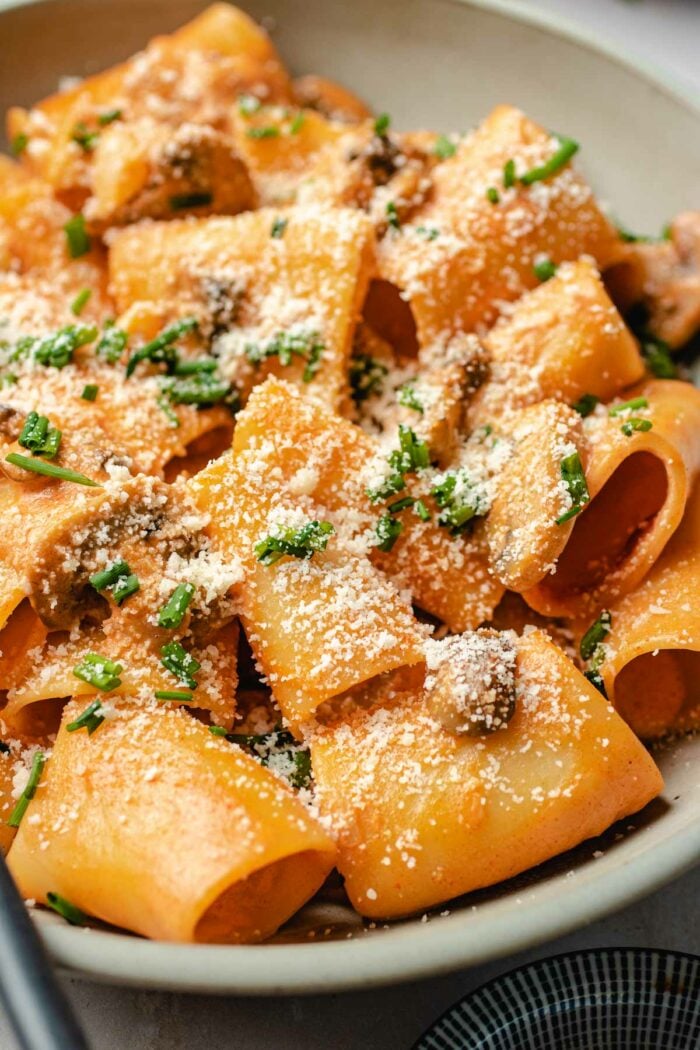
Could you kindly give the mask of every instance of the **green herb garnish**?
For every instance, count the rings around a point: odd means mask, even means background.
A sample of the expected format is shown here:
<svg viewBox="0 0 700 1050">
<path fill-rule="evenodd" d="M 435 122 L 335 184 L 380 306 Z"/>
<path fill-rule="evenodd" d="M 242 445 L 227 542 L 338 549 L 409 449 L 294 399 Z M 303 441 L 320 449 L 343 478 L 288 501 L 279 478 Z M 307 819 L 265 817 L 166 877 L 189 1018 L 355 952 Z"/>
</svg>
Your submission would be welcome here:
<svg viewBox="0 0 700 1050">
<path fill-rule="evenodd" d="M 326 345 L 320 341 L 317 331 L 285 332 L 281 331 L 265 344 L 249 343 L 245 345 L 245 355 L 252 364 L 257 365 L 267 358 L 276 356 L 282 366 L 287 367 L 292 363 L 293 357 L 297 356 L 307 359 L 302 378 L 305 383 L 311 382 L 318 369 Z"/>
<path fill-rule="evenodd" d="M 438 137 L 433 147 L 433 153 L 441 160 L 449 159 L 455 155 L 457 147 L 448 136 L 441 134 Z"/>
<path fill-rule="evenodd" d="M 420 225 L 415 228 L 415 233 L 427 241 L 434 241 L 440 235 L 440 230 L 436 227 L 431 227 Z"/>
<path fill-rule="evenodd" d="M 174 345 L 180 338 L 198 328 L 198 320 L 193 317 L 187 317 L 169 325 L 157 336 L 134 352 L 127 363 L 126 370 L 126 378 L 130 377 L 139 363 L 146 360 L 156 363 L 174 364 L 176 357 Z"/>
<path fill-rule="evenodd" d="M 304 125 L 306 118 L 306 114 L 301 110 L 299 110 L 292 120 L 289 126 L 289 134 L 294 135 L 298 134 Z"/>
<path fill-rule="evenodd" d="M 555 520 L 555 524 L 560 525 L 565 523 L 577 515 L 590 500 L 586 479 L 580 457 L 578 452 L 574 452 L 562 459 L 560 466 L 561 478 L 565 483 L 572 501 L 572 507 Z"/>
<path fill-rule="evenodd" d="M 506 189 L 511 188 L 515 185 L 516 175 L 515 160 L 511 158 L 504 164 L 503 173 L 503 184 Z"/>
<path fill-rule="evenodd" d="M 583 636 L 580 643 L 579 650 L 582 660 L 587 661 L 591 659 L 599 646 L 605 639 L 610 632 L 612 623 L 611 613 L 607 610 L 603 610 L 597 619 L 588 629 Z"/>
<path fill-rule="evenodd" d="M 101 702 L 99 699 L 94 701 L 73 721 L 66 726 L 67 732 L 74 732 L 85 728 L 90 736 L 100 726 L 105 719 Z"/>
<path fill-rule="evenodd" d="M 97 116 L 97 121 L 100 126 L 106 126 L 120 119 L 123 115 L 122 110 L 118 108 L 114 108 L 103 112 Z"/>
<path fill-rule="evenodd" d="M 651 420 L 637 417 L 631 417 L 623 423 L 620 430 L 628 437 L 632 436 L 636 432 L 647 432 L 652 429 L 653 424 Z"/>
<path fill-rule="evenodd" d="M 416 501 L 412 496 L 407 496 L 388 504 L 387 511 L 392 514 L 397 514 L 403 510 L 412 507 Z"/>
<path fill-rule="evenodd" d="M 81 399 L 91 402 L 94 402 L 97 398 L 99 391 L 99 386 L 96 384 L 86 384 L 81 394 Z"/>
<path fill-rule="evenodd" d="M 488 509 L 483 499 L 468 474 L 463 468 L 455 471 L 448 471 L 431 490 L 431 494 L 440 509 L 438 524 L 449 529 L 451 535 L 456 536 L 463 532 L 473 518 L 484 515 Z"/>
<path fill-rule="evenodd" d="M 415 501 L 413 507 L 414 513 L 418 516 L 421 521 L 426 522 L 432 518 L 429 510 L 422 498 Z"/>
<path fill-rule="evenodd" d="M 18 157 L 25 151 L 29 141 L 29 139 L 26 133 L 20 132 L 12 140 L 10 149 L 14 157 Z"/>
<path fill-rule="evenodd" d="M 398 401 L 400 405 L 413 409 L 422 415 L 424 413 L 424 409 L 412 383 L 406 383 L 399 388 L 398 395 Z"/>
<path fill-rule="evenodd" d="M 493 186 L 489 186 L 486 191 L 486 198 L 494 205 L 500 203 L 500 195 L 497 189 Z"/>
<path fill-rule="evenodd" d="M 259 140 L 275 138 L 280 135 L 280 128 L 274 125 L 267 125 L 248 128 L 246 134 L 249 138 Z"/>
<path fill-rule="evenodd" d="M 121 680 L 119 676 L 123 670 L 122 665 L 98 654 L 89 652 L 85 655 L 80 662 L 73 670 L 73 675 L 90 685 L 105 692 L 109 692 L 121 686 Z"/>
<path fill-rule="evenodd" d="M 127 333 L 114 325 L 114 322 L 106 322 L 102 335 L 95 349 L 96 355 L 102 358 L 109 364 L 114 364 L 118 362 L 123 355 L 127 345 L 128 339 Z"/>
<path fill-rule="evenodd" d="M 403 530 L 403 525 L 401 521 L 395 518 L 389 513 L 385 513 L 378 519 L 375 529 L 377 539 L 376 546 L 382 551 L 387 552 L 391 551 L 399 536 Z"/>
<path fill-rule="evenodd" d="M 385 136 L 390 127 L 391 121 L 390 115 L 386 113 L 382 113 L 375 119 L 373 127 L 374 134 L 380 137 Z"/>
<path fill-rule="evenodd" d="M 358 405 L 370 398 L 382 393 L 384 379 L 388 373 L 388 368 L 380 361 L 367 354 L 361 353 L 351 359 L 349 367 L 349 378 L 352 399 Z"/>
<path fill-rule="evenodd" d="M 284 236 L 289 220 L 285 217 L 276 217 L 272 223 L 271 232 L 271 237 L 275 239 L 280 239 Z"/>
<path fill-rule="evenodd" d="M 100 487 L 98 483 L 78 472 L 46 462 L 42 459 L 32 459 L 16 453 L 11 453 L 4 458 L 11 464 L 33 473 L 90 487 Z"/>
<path fill-rule="evenodd" d="M 173 641 L 161 646 L 161 664 L 181 682 L 193 690 L 198 686 L 194 677 L 201 668 L 201 664 L 177 641 Z"/>
<path fill-rule="evenodd" d="M 401 223 L 395 203 L 393 201 L 389 201 L 386 206 L 386 214 L 388 227 L 395 231 L 400 231 L 401 227 Z"/>
<path fill-rule="evenodd" d="M 237 406 L 238 393 L 228 382 L 208 372 L 203 371 L 186 377 L 168 376 L 161 378 L 160 383 L 165 395 L 174 404 L 185 404 L 201 406 L 211 405 L 228 399 Z"/>
<path fill-rule="evenodd" d="M 38 751 L 34 753 L 28 781 L 17 802 L 7 822 L 9 827 L 18 828 L 30 802 L 34 797 L 39 784 L 46 760 L 43 752 Z"/>
<path fill-rule="evenodd" d="M 609 416 L 614 417 L 629 411 L 637 410 L 647 408 L 649 404 L 647 397 L 640 396 L 613 406 L 609 410 Z"/>
<path fill-rule="evenodd" d="M 165 605 L 160 610 L 158 616 L 158 626 L 167 629 L 175 629 L 180 626 L 195 593 L 195 587 L 190 582 L 178 584 Z"/>
<path fill-rule="evenodd" d="M 110 589 L 114 602 L 120 606 L 125 600 L 140 589 L 138 577 L 132 574 L 128 564 L 123 561 L 117 561 L 107 568 L 91 576 L 89 582 L 98 592 Z"/>
<path fill-rule="evenodd" d="M 593 412 L 600 401 L 599 397 L 593 394 L 586 393 L 581 396 L 578 401 L 571 406 L 581 417 L 585 418 Z"/>
<path fill-rule="evenodd" d="M 192 209 L 211 205 L 214 197 L 210 191 L 196 191 L 188 194 L 176 195 L 170 197 L 169 203 L 172 210 L 181 210 Z"/>
<path fill-rule="evenodd" d="M 598 691 L 606 699 L 608 699 L 607 693 L 603 679 L 598 670 L 588 670 L 584 672 L 584 676 Z"/>
<path fill-rule="evenodd" d="M 312 520 L 297 529 L 290 527 L 284 529 L 276 535 L 269 535 L 254 545 L 254 551 L 258 559 L 263 565 L 271 566 L 285 556 L 290 556 L 306 560 L 313 557 L 314 553 L 325 550 L 331 534 L 335 532 L 333 525 L 326 521 Z"/>
<path fill-rule="evenodd" d="M 238 103 L 239 112 L 245 116 L 250 116 L 257 112 L 262 106 L 262 102 L 255 96 L 248 94 L 239 96 Z"/>
<path fill-rule="evenodd" d="M 649 370 L 656 378 L 670 379 L 677 378 L 678 372 L 675 364 L 672 359 L 669 345 L 661 339 L 645 334 L 641 342 L 641 353 Z"/>
<path fill-rule="evenodd" d="M 557 272 L 557 265 L 547 257 L 542 258 L 533 265 L 533 271 L 538 280 L 543 283 L 552 278 Z"/>
<path fill-rule="evenodd" d="M 549 160 L 540 165 L 529 170 L 518 178 L 521 183 L 528 186 L 536 182 L 544 180 L 555 174 L 569 162 L 579 149 L 579 145 L 574 139 L 556 134 L 554 136 L 559 145 L 555 152 Z"/>
<path fill-rule="evenodd" d="M 71 312 L 76 316 L 80 315 L 90 299 L 92 295 L 92 289 L 88 288 L 83 288 L 76 296 L 70 306 Z"/>
<path fill-rule="evenodd" d="M 90 152 L 94 150 L 99 140 L 99 132 L 89 129 L 87 125 L 82 121 L 75 123 L 71 133 L 71 139 L 81 147 L 86 152 Z"/>
<path fill-rule="evenodd" d="M 50 459 L 55 457 L 59 449 L 62 435 L 60 430 L 51 425 L 47 417 L 32 411 L 27 415 L 18 439 L 19 445 L 31 451 L 36 455 L 41 455 Z"/>
<path fill-rule="evenodd" d="M 388 457 L 388 461 L 391 468 L 401 475 L 427 468 L 431 462 L 427 443 L 419 439 L 411 428 L 403 424 L 399 424 L 398 430 L 399 442 L 399 449 L 392 451 Z"/>
<path fill-rule="evenodd" d="M 63 227 L 66 237 L 68 254 L 71 258 L 76 259 L 88 253 L 91 247 L 91 241 L 86 229 L 84 216 L 80 213 L 73 216 L 65 223 Z"/>
<path fill-rule="evenodd" d="M 76 906 L 61 896 L 53 892 L 47 893 L 47 905 L 65 919 L 69 924 L 77 926 L 84 926 L 88 924 L 90 920 L 88 915 Z"/>
<path fill-rule="evenodd" d="M 166 702 L 174 701 L 184 703 L 188 703 L 193 701 L 194 697 L 192 692 L 179 690 L 158 690 L 154 692 L 155 699 Z"/>
</svg>

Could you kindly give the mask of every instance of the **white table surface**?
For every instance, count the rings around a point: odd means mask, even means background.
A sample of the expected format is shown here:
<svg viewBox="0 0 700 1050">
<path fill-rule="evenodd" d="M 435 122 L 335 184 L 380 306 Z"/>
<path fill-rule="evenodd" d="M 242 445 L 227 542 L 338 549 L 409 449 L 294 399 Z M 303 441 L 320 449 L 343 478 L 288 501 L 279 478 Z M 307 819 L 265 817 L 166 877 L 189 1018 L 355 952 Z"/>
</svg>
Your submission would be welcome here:
<svg viewBox="0 0 700 1050">
<path fill-rule="evenodd" d="M 700 952 L 700 869 L 695 870 L 652 896 L 607 919 L 532 951 L 482 967 L 427 981 L 361 993 L 301 998 L 251 999 L 178 995 L 110 988 L 72 979 L 64 983 L 86 1028 L 94 1050 L 301 1050 L 407 1050 L 418 1036 L 448 1006 L 472 988 L 522 962 L 576 948 L 602 946 L 649 946 Z M 532 5 L 571 18 L 648 61 L 670 70 L 678 80 L 700 92 L 700 0 L 538 0 Z M 15 1045 L 5 1020 L 0 1015 L 0 1050 L 14 1050 Z"/>
</svg>

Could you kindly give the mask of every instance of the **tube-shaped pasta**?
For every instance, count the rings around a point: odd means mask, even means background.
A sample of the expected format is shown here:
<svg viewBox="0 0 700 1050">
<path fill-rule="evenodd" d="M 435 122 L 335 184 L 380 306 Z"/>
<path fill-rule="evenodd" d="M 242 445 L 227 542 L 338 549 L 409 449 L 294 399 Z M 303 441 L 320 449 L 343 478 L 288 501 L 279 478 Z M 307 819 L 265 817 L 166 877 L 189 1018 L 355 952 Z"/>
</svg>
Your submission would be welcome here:
<svg viewBox="0 0 700 1050">
<path fill-rule="evenodd" d="M 700 590 L 700 485 L 696 484 L 681 524 L 650 573 L 637 588 L 611 607 L 611 630 L 604 644 L 605 659 L 600 669 L 609 697 L 619 712 L 639 736 L 650 739 L 671 731 L 683 731 L 700 727 L 700 608 L 697 601 Z"/>
<path fill-rule="evenodd" d="M 112 287 L 120 310 L 148 302 L 176 317 L 196 315 L 204 327 L 224 332 L 214 344 L 221 374 L 238 385 L 243 395 L 270 373 L 281 375 L 298 385 L 303 392 L 336 409 L 341 404 L 347 388 L 347 365 L 355 323 L 364 299 L 373 261 L 374 244 L 371 223 L 359 210 L 335 209 L 327 213 L 295 207 L 284 214 L 283 237 L 270 235 L 280 214 L 269 208 L 232 217 L 163 223 L 124 229 L 114 239 L 110 255 Z"/>
<path fill-rule="evenodd" d="M 607 294 L 597 271 L 589 260 L 581 260 L 562 265 L 554 276 L 539 287 L 527 293 L 515 304 L 511 313 L 496 324 L 483 342 L 491 356 L 491 379 L 478 394 L 470 411 L 472 419 L 490 421 L 505 411 L 551 397 L 572 404 L 586 393 L 605 401 L 644 377 L 644 366 L 637 344 Z"/>
<path fill-rule="evenodd" d="M 553 573 L 549 574 L 523 594 L 530 607 L 548 616 L 592 617 L 610 602 L 633 590 L 653 565 L 683 517 L 687 496 L 700 467 L 700 391 L 685 382 L 656 380 L 631 390 L 630 398 L 647 400 L 648 408 L 626 410 L 619 414 L 615 404 L 584 421 L 588 446 L 585 469 L 590 501 L 574 521 L 574 526 Z M 637 429 L 640 411 L 646 426 L 651 421 L 651 430 Z"/>
<path fill-rule="evenodd" d="M 659 793 L 663 781 L 652 759 L 624 722 L 553 643 L 541 631 L 532 631 L 517 641 L 515 712 L 507 725 L 479 738 L 451 733 L 429 713 L 429 694 L 403 693 L 386 706 L 357 711 L 339 725 L 318 728 L 312 736 L 311 749 L 320 807 L 333 821 L 339 838 L 339 867 L 354 908 L 371 918 L 403 916 L 512 876 L 604 831 L 613 822 L 638 810 Z M 458 673 L 459 647 L 450 659 Z"/>
<path fill-rule="evenodd" d="M 213 736 L 206 727 L 181 710 L 122 705 L 89 736 L 85 729 L 68 733 L 65 726 L 78 715 L 81 705 L 70 703 L 38 789 L 9 854 L 8 863 L 22 895 L 44 902 L 53 891 L 91 915 L 148 937 L 167 941 L 248 943 L 266 939 L 318 889 L 334 864 L 334 845 L 327 834 L 276 776 L 235 746 Z"/>
<path fill-rule="evenodd" d="M 591 190 L 569 164 L 545 179 L 525 186 L 519 177 L 550 160 L 556 153 L 560 142 L 516 109 L 500 105 L 458 147 L 453 157 L 438 165 L 433 173 L 433 191 L 428 204 L 418 210 L 402 228 L 402 236 L 387 236 L 381 244 L 380 267 L 383 277 L 399 287 L 412 306 L 421 344 L 427 345 L 454 331 L 468 331 L 496 320 L 501 303 L 512 301 L 539 282 L 533 268 L 541 255 L 557 264 L 589 253 L 602 269 L 615 260 L 621 246 L 616 232 L 597 206 Z M 511 162 L 516 166 L 511 186 L 504 187 L 504 166 Z M 488 189 L 497 190 L 498 202 L 489 200 Z M 425 230 L 436 230 L 432 239 L 426 237 Z"/>
</svg>

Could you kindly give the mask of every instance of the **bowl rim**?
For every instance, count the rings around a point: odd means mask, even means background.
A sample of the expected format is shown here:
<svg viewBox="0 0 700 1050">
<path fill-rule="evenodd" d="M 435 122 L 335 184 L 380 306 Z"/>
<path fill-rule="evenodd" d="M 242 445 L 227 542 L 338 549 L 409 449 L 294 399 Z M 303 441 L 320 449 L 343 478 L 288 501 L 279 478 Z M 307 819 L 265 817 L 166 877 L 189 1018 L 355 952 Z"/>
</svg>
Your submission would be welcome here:
<svg viewBox="0 0 700 1050">
<path fill-rule="evenodd" d="M 324 942 L 240 946 L 176 944 L 145 940 L 122 933 L 76 929 L 49 912 L 32 913 L 54 963 L 73 976 L 110 984 L 200 993 L 253 995 L 312 994 L 375 987 L 439 975 L 515 953 L 562 935 L 643 898 L 700 862 L 700 815 L 672 827 L 651 847 L 644 846 L 645 829 L 615 848 L 618 860 L 604 866 L 606 875 L 595 874 L 596 862 L 586 863 L 573 880 L 562 874 L 516 895 L 530 900 L 513 910 L 512 895 L 426 923 L 413 920 L 377 934 Z M 670 97 L 697 119 L 700 131 L 700 94 L 659 67 L 614 44 L 602 42 L 589 30 L 557 14 L 532 8 L 522 0 L 439 0 L 493 14 L 539 30 L 608 59 Z M 0 0 L 0 15 L 28 6 L 48 6 L 54 0 Z M 482 927 L 489 939 L 479 939 Z"/>
<path fill-rule="evenodd" d="M 609 959 L 619 954 L 640 958 L 659 957 L 664 960 L 685 960 L 691 963 L 700 964 L 700 955 L 673 949 L 628 945 L 626 946 L 610 946 L 573 949 L 550 956 L 538 958 L 511 968 L 480 984 L 466 993 L 444 1010 L 421 1034 L 412 1045 L 410 1050 L 421 1050 L 421 1045 L 426 1038 L 437 1030 L 443 1021 L 452 1015 L 455 1010 L 515 977 L 556 965 L 566 960 L 581 959 Z M 529 1011 L 523 1011 L 522 1016 L 532 1016 L 541 1007 L 531 1002 Z M 564 1000 L 556 1000 L 546 1005 L 560 1004 Z M 592 983 L 589 978 L 586 988 L 590 989 Z M 606 1008 L 608 1004 L 603 1002 L 602 1007 Z"/>
</svg>

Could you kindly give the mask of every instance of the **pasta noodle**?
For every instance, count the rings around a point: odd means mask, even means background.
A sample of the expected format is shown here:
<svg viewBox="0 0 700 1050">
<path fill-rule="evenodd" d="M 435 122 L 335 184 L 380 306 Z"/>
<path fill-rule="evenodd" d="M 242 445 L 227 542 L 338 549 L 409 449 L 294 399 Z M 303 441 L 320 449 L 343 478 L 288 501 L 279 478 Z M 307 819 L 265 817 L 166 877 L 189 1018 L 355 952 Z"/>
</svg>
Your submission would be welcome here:
<svg viewBox="0 0 700 1050">
<path fill-rule="evenodd" d="M 292 80 L 265 30 L 234 6 L 218 4 L 120 64 L 7 116 L 13 158 L 0 158 L 0 845 L 21 893 L 78 926 L 99 922 L 166 942 L 245 944 L 267 940 L 318 894 L 341 894 L 366 919 L 406 917 L 510 878 L 584 842 L 641 809 L 664 789 L 660 772 L 641 740 L 698 728 L 700 461 L 700 397 L 670 356 L 697 328 L 695 215 L 678 216 L 669 242 L 639 245 L 613 226 L 575 166 L 578 142 L 542 128 L 514 107 L 499 106 L 468 135 L 397 129 L 344 86 L 311 74 Z M 345 886 L 323 885 L 336 868 Z"/>
</svg>

